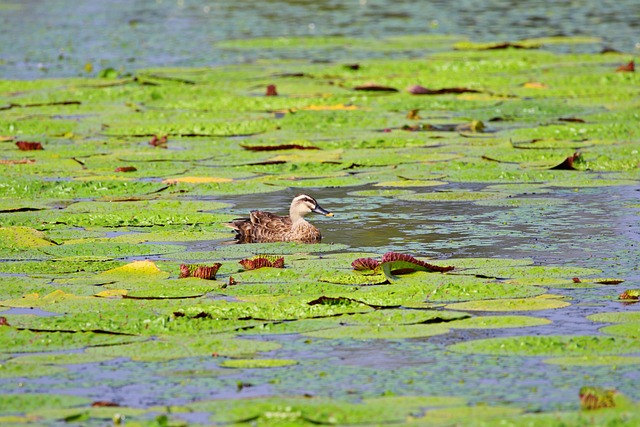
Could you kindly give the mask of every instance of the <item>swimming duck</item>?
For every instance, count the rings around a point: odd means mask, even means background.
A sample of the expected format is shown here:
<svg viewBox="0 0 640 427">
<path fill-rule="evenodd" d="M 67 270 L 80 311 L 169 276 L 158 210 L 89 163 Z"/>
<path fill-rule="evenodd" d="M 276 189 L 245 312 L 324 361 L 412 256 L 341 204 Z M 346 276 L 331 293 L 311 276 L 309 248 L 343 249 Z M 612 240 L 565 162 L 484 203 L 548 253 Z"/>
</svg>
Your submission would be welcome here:
<svg viewBox="0 0 640 427">
<path fill-rule="evenodd" d="M 317 228 L 304 219 L 305 215 L 311 212 L 329 216 L 334 214 L 321 207 L 313 197 L 302 193 L 293 199 L 289 211 L 289 216 L 279 216 L 272 213 L 258 210 L 250 211 L 250 218 L 239 218 L 225 224 L 236 231 L 235 239 L 240 243 L 256 243 L 290 241 L 308 243 L 318 243 L 321 239 L 321 233 Z"/>
</svg>

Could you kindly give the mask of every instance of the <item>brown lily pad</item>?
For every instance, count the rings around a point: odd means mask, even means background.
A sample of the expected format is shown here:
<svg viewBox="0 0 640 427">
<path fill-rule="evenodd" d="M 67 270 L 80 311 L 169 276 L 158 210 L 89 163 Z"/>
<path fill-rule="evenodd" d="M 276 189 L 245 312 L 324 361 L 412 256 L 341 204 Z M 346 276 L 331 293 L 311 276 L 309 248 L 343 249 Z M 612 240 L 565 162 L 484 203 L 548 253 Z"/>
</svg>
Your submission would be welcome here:
<svg viewBox="0 0 640 427">
<path fill-rule="evenodd" d="M 550 168 L 550 170 L 579 170 L 573 165 L 580 162 L 581 162 L 582 158 L 581 153 L 577 152 L 572 155 L 567 157 L 563 162 L 555 166 Z"/>
<path fill-rule="evenodd" d="M 42 150 L 44 149 L 41 143 L 40 142 L 18 141 L 17 140 L 16 145 L 21 151 L 27 151 Z"/>
<path fill-rule="evenodd" d="M 215 280 L 217 272 L 221 266 L 221 263 L 216 263 L 210 266 L 200 265 L 196 264 L 194 265 L 180 264 L 180 278 L 196 277 L 207 280 Z"/>
<path fill-rule="evenodd" d="M 241 260 L 239 262 L 245 269 L 249 270 L 253 270 L 262 268 L 266 267 L 277 268 L 284 268 L 284 257 L 280 257 L 271 255 L 258 255 L 251 258 Z"/>
<path fill-rule="evenodd" d="M 625 64 L 624 64 L 620 66 L 616 69 L 616 72 L 634 72 L 635 70 L 635 65 L 633 60 Z"/>
<path fill-rule="evenodd" d="M 271 84 L 267 86 L 265 96 L 278 96 L 276 85 L 272 84 Z"/>
<path fill-rule="evenodd" d="M 115 172 L 134 172 L 138 169 L 132 166 L 120 166 L 122 167 L 117 167 L 115 170 Z"/>
<path fill-rule="evenodd" d="M 473 93 L 481 93 L 481 91 L 464 87 L 447 87 L 439 89 L 431 89 L 424 87 L 420 85 L 413 85 L 406 89 L 410 94 L 417 95 L 435 95 L 450 94 Z"/>
<path fill-rule="evenodd" d="M 291 150 L 293 149 L 298 150 L 318 150 L 321 148 L 314 146 L 305 146 L 298 144 L 290 144 L 268 145 L 247 145 L 239 144 L 244 149 L 250 151 L 268 151 Z"/>
<path fill-rule="evenodd" d="M 398 92 L 398 89 L 392 87 L 380 85 L 373 83 L 366 83 L 368 84 L 360 85 L 355 87 L 354 90 L 361 91 L 387 92 Z"/>
</svg>

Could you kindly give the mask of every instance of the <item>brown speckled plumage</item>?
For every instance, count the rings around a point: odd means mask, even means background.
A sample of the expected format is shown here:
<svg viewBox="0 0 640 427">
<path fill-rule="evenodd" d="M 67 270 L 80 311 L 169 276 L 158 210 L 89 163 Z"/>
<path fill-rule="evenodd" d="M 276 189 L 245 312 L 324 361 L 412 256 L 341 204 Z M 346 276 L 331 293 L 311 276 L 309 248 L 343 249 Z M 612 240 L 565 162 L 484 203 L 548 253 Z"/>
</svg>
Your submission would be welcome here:
<svg viewBox="0 0 640 427">
<path fill-rule="evenodd" d="M 284 242 L 289 241 L 308 243 L 317 243 L 321 241 L 321 233 L 317 228 L 305 220 L 304 216 L 308 213 L 313 212 L 328 216 L 333 216 L 333 214 L 319 206 L 316 200 L 309 196 L 302 194 L 294 198 L 291 204 L 288 216 L 281 216 L 268 212 L 256 210 L 250 212 L 250 217 L 236 219 L 225 225 L 236 231 L 236 239 L 238 243 Z"/>
</svg>

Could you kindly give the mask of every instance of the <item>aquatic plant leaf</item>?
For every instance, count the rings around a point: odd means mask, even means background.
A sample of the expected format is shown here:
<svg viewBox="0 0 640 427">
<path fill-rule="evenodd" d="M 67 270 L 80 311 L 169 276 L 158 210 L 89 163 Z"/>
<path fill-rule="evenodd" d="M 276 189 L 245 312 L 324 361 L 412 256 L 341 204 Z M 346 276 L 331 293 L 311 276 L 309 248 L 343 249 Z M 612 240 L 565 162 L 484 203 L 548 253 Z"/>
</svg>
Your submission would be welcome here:
<svg viewBox="0 0 640 427">
<path fill-rule="evenodd" d="M 291 150 L 320 150 L 320 147 L 310 145 L 292 144 L 266 145 L 252 145 L 240 144 L 240 146 L 246 150 L 251 151 L 268 151 Z"/>
<path fill-rule="evenodd" d="M 384 284 L 388 283 L 387 277 L 383 274 L 373 274 L 373 271 L 368 274 L 361 274 L 365 272 L 359 272 L 359 274 L 336 274 L 329 276 L 321 276 L 318 280 L 329 283 L 344 285 L 359 285 L 363 286 Z"/>
<path fill-rule="evenodd" d="M 34 354 L 16 357 L 17 358 L 12 359 L 12 363 L 21 364 L 26 364 L 42 366 L 43 365 L 55 365 L 80 364 L 102 362 L 113 359 L 112 357 L 104 356 L 99 356 L 83 353 L 54 353 L 50 354 Z"/>
<path fill-rule="evenodd" d="M 391 280 L 394 274 L 403 274 L 407 272 L 416 271 L 439 272 L 447 272 L 453 270 L 455 266 L 437 266 L 417 259 L 410 255 L 393 252 L 388 252 L 383 255 L 380 266 L 388 279 Z"/>
<path fill-rule="evenodd" d="M 16 145 L 21 151 L 27 151 L 42 150 L 44 149 L 41 143 L 39 142 L 18 141 L 17 140 Z"/>
<path fill-rule="evenodd" d="M 118 167 L 113 171 L 118 172 L 133 172 L 137 171 L 137 168 L 133 166 L 122 166 Z"/>
<path fill-rule="evenodd" d="M 112 345 L 135 342 L 141 340 L 136 337 L 111 335 L 91 332 L 76 332 L 72 333 L 64 332 L 37 332 L 26 330 L 17 330 L 3 326 L 0 330 L 0 353 L 34 353 L 50 351 L 78 349 L 96 346 Z"/>
<path fill-rule="evenodd" d="M 427 410 L 423 417 L 417 419 L 428 425 L 460 425 L 472 423 L 477 423 L 477 425 L 488 424 L 492 424 L 501 420 L 508 420 L 507 422 L 518 419 L 518 415 L 524 412 L 522 409 L 508 406 L 499 406 L 478 405 L 474 406 L 457 406 L 444 408 L 440 408 Z"/>
<path fill-rule="evenodd" d="M 372 273 L 376 271 L 380 265 L 380 262 L 372 258 L 358 258 L 351 263 L 353 269 L 357 271 L 365 273 L 370 272 Z"/>
<path fill-rule="evenodd" d="M 535 39 L 531 39 L 529 40 L 524 40 L 517 42 L 497 42 L 481 43 L 465 41 L 466 42 L 459 42 L 454 44 L 454 49 L 459 50 L 492 50 L 515 49 L 536 49 L 541 47 L 541 43 Z"/>
<path fill-rule="evenodd" d="M 615 71 L 618 72 L 634 72 L 635 70 L 635 64 L 633 60 L 625 64 L 619 66 Z"/>
<path fill-rule="evenodd" d="M 446 308 L 457 310 L 480 311 L 530 311 L 556 309 L 566 307 L 572 304 L 567 302 L 552 298 L 546 298 L 537 297 L 533 298 L 511 298 L 488 300 L 480 300 L 455 303 L 446 305 Z"/>
<path fill-rule="evenodd" d="M 640 357 L 634 356 L 618 356 L 596 355 L 582 355 L 584 356 L 568 357 L 557 357 L 544 360 L 544 363 L 555 365 L 570 366 L 615 366 L 636 365 L 640 364 Z"/>
<path fill-rule="evenodd" d="M 439 323 L 437 324 L 421 324 L 399 325 L 375 325 L 341 326 L 337 328 L 320 330 L 304 333 L 304 335 L 317 338 L 338 339 L 373 340 L 375 339 L 396 340 L 434 336 L 448 333 L 450 329 L 446 323 Z"/>
<path fill-rule="evenodd" d="M 407 88 L 407 92 L 414 95 L 433 95 L 450 94 L 473 93 L 481 93 L 481 91 L 473 89 L 462 87 L 451 87 L 436 89 L 429 89 L 419 85 L 414 85 Z"/>
<path fill-rule="evenodd" d="M 619 295 L 619 299 L 622 300 L 638 300 L 640 296 L 640 289 L 627 289 Z"/>
<path fill-rule="evenodd" d="M 640 311 L 630 311 L 620 312 L 605 312 L 588 315 L 587 319 L 598 322 L 617 323 L 640 323 Z"/>
<path fill-rule="evenodd" d="M 167 148 L 168 144 L 168 135 L 161 135 L 163 136 L 154 135 L 149 142 L 149 145 L 156 147 L 163 148 Z"/>
<path fill-rule="evenodd" d="M 183 177 L 167 178 L 162 181 L 167 184 L 186 183 L 191 184 L 214 183 L 224 183 L 233 182 L 233 178 L 221 177 L 217 177 L 207 176 L 203 177 L 199 176 L 181 176 Z"/>
<path fill-rule="evenodd" d="M 432 310 L 389 309 L 382 309 L 366 313 L 344 315 L 338 318 L 342 325 L 400 325 L 423 324 L 442 324 L 446 323 L 448 327 L 454 327 L 459 324 L 462 319 L 467 319 L 471 320 L 471 316 L 463 312 L 459 312 Z"/>
<path fill-rule="evenodd" d="M 51 246 L 57 245 L 42 232 L 28 227 L 0 227 L 0 248 L 7 249 L 13 251 L 17 251 L 31 248 L 35 248 Z"/>
<path fill-rule="evenodd" d="M 581 153 L 577 152 L 572 155 L 568 157 L 561 163 L 549 169 L 553 170 L 580 170 L 575 166 L 584 163 L 584 161 Z"/>
<path fill-rule="evenodd" d="M 269 84 L 266 89 L 266 91 L 265 96 L 278 96 L 276 85 L 273 84 Z"/>
<path fill-rule="evenodd" d="M 54 376 L 66 372 L 66 368 L 58 366 L 44 366 L 24 365 L 12 362 L 0 364 L 0 378 L 34 378 L 46 376 Z"/>
<path fill-rule="evenodd" d="M 162 361 L 190 357 L 216 357 L 220 356 L 233 357 L 248 357 L 260 352 L 276 350 L 281 346 L 277 343 L 234 338 L 230 336 L 217 335 L 215 336 L 192 336 L 188 337 L 180 336 L 165 337 L 161 339 L 130 344 L 95 347 L 86 350 L 87 353 L 104 356 L 127 357 L 137 361 Z"/>
<path fill-rule="evenodd" d="M 624 323 L 607 326 L 600 329 L 600 332 L 612 335 L 621 336 L 631 338 L 640 339 L 640 322 L 632 322 L 630 323 Z"/>
<path fill-rule="evenodd" d="M 290 366 L 298 364 L 298 361 L 289 359 L 232 359 L 230 360 L 226 360 L 219 364 L 220 367 L 227 368 L 245 369 L 268 368 L 274 368 L 286 366 Z"/>
<path fill-rule="evenodd" d="M 209 266 L 205 265 L 195 264 L 191 265 L 183 264 L 180 265 L 180 273 L 179 277 L 184 278 L 193 277 L 208 280 L 216 280 L 216 274 L 222 264 L 220 263 L 215 263 Z"/>
<path fill-rule="evenodd" d="M 633 353 L 637 350 L 638 341 L 624 338 L 596 336 L 564 335 L 554 336 L 520 336 L 474 340 L 453 344 L 448 347 L 451 351 L 474 354 L 486 354 L 510 356 L 560 356 L 564 357 L 590 355 L 611 355 Z"/>
<path fill-rule="evenodd" d="M 592 410 L 606 408 L 612 408 L 618 406 L 617 402 L 623 396 L 618 397 L 619 393 L 613 389 L 606 389 L 599 387 L 585 386 L 580 389 L 579 394 L 580 402 L 582 410 Z"/>
<path fill-rule="evenodd" d="M 284 268 L 284 257 L 281 257 L 273 255 L 257 255 L 250 258 L 243 259 L 238 262 L 247 270 L 253 270 L 262 268 L 266 267 L 275 268 Z"/>
<path fill-rule="evenodd" d="M 0 401 L 0 413 L 4 414 L 17 413 L 25 413 L 40 409 L 48 409 L 81 406 L 89 404 L 91 400 L 87 398 L 73 395 L 50 394 L 30 393 L 23 393 L 13 394 L 5 393 Z"/>
<path fill-rule="evenodd" d="M 102 277 L 121 277 L 125 279 L 133 277 L 140 278 L 135 276 L 141 276 L 144 278 L 151 278 L 155 279 L 161 277 L 165 278 L 169 276 L 169 273 L 161 271 L 153 261 L 147 260 L 143 260 L 139 261 L 134 261 L 131 263 L 105 271 L 99 274 Z"/>
<path fill-rule="evenodd" d="M 385 92 L 398 92 L 398 89 L 388 86 L 381 85 L 374 83 L 368 83 L 354 87 L 354 90 L 359 91 Z"/>
<path fill-rule="evenodd" d="M 490 329 L 513 328 L 530 327 L 535 326 L 546 325 L 552 323 L 550 320 L 543 318 L 528 316 L 476 316 L 456 321 L 449 324 L 452 329 Z"/>
</svg>

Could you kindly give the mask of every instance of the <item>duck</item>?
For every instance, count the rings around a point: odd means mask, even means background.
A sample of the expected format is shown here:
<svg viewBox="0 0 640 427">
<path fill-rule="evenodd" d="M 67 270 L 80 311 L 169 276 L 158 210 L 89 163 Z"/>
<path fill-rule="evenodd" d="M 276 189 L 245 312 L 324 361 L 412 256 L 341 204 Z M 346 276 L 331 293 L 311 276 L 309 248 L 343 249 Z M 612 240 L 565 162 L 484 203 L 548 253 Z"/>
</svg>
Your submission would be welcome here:
<svg viewBox="0 0 640 427">
<path fill-rule="evenodd" d="M 237 218 L 223 225 L 233 229 L 236 233 L 235 239 L 237 243 L 295 242 L 308 243 L 319 243 L 321 239 L 321 233 L 316 227 L 304 219 L 304 216 L 312 212 L 332 218 L 333 213 L 321 207 L 314 198 L 306 194 L 300 194 L 293 198 L 289 210 L 289 216 L 280 216 L 266 211 L 254 210 L 250 212 L 249 218 Z"/>
</svg>

